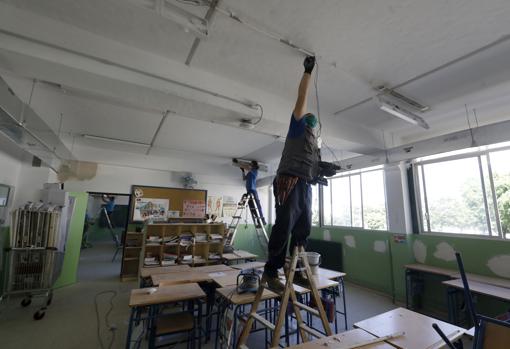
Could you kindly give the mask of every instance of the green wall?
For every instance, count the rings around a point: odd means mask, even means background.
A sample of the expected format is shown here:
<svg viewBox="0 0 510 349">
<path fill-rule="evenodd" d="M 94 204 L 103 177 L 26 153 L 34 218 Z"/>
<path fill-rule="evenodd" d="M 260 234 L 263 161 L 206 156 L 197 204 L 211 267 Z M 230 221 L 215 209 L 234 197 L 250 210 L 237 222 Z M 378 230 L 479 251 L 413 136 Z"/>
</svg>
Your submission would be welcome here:
<svg viewBox="0 0 510 349">
<path fill-rule="evenodd" d="M 234 242 L 235 248 L 247 251 L 257 255 L 261 261 L 266 259 L 266 252 L 259 242 L 257 237 L 254 225 L 252 224 L 247 225 L 243 224 L 239 224 Z M 270 226 L 266 229 L 269 235 L 271 228 Z"/>
<path fill-rule="evenodd" d="M 75 283 L 77 280 L 77 275 L 80 253 L 84 222 L 88 199 L 88 194 L 81 192 L 70 192 L 69 195 L 75 198 L 74 212 L 70 223 L 70 227 L 66 244 L 66 250 L 61 273 L 55 284 L 55 288 L 69 285 Z"/>
</svg>

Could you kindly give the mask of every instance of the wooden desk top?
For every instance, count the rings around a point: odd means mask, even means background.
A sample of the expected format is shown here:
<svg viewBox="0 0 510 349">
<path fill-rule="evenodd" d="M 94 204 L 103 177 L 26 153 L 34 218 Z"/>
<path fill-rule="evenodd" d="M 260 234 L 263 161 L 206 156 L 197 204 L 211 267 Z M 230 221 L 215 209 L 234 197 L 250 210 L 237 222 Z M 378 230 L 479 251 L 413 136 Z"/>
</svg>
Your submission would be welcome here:
<svg viewBox="0 0 510 349">
<path fill-rule="evenodd" d="M 398 308 L 365 320 L 355 323 L 354 327 L 362 329 L 378 337 L 381 337 L 400 332 L 405 332 L 404 336 L 388 340 L 388 342 L 400 348 L 407 349 L 434 349 L 444 347 L 444 343 L 432 327 L 435 322 L 452 342 L 464 334 L 465 329 L 403 308 Z"/>
<path fill-rule="evenodd" d="M 146 278 L 152 276 L 152 275 L 169 273 L 174 272 L 182 272 L 189 271 L 190 267 L 189 265 L 172 265 L 174 266 L 158 267 L 142 267 L 140 271 L 140 275 L 142 278 Z"/>
<path fill-rule="evenodd" d="M 129 305 L 131 307 L 170 303 L 202 298 L 207 296 L 197 283 L 189 283 L 180 285 L 164 286 L 157 287 L 155 292 L 151 294 L 147 291 L 152 288 L 133 289 L 130 296 Z"/>
<path fill-rule="evenodd" d="M 360 329 L 355 329 L 323 338 L 288 347 L 294 349 L 316 349 L 333 348 L 352 347 L 359 343 L 362 343 L 377 338 L 367 332 Z M 359 347 L 359 349 L 395 349 L 394 347 L 384 342 Z"/>
<path fill-rule="evenodd" d="M 254 261 L 256 262 L 251 262 L 236 264 L 231 265 L 232 268 L 240 270 L 247 269 L 256 269 L 263 268 L 265 264 L 264 262 Z"/>
<path fill-rule="evenodd" d="M 231 303 L 236 305 L 240 305 L 249 304 L 253 303 L 255 299 L 255 293 L 248 293 L 238 294 L 236 290 L 236 286 L 227 286 L 229 287 L 220 288 L 216 290 L 219 295 L 226 299 Z M 262 296 L 262 300 L 277 298 L 279 297 L 277 294 L 265 288 Z"/>
<path fill-rule="evenodd" d="M 325 278 L 318 276 L 314 276 L 316 287 L 319 290 L 325 289 L 339 285 L 338 284 L 338 282 Z M 294 284 L 294 288 L 296 292 L 297 293 L 302 294 L 311 292 L 310 289 Z"/>
<path fill-rule="evenodd" d="M 340 278 L 346 276 L 346 273 L 332 270 L 324 268 L 319 267 L 318 274 L 318 276 L 323 278 L 330 279 L 335 279 Z"/>
<path fill-rule="evenodd" d="M 437 267 L 431 266 L 424 264 L 406 264 L 404 267 L 407 269 L 423 272 L 434 274 L 441 275 L 449 277 L 454 278 L 454 276 L 457 272 L 456 270 Z"/>
<path fill-rule="evenodd" d="M 242 259 L 246 259 L 257 258 L 257 255 L 251 253 L 246 251 L 240 250 L 236 250 L 232 253 L 222 254 L 223 259 L 227 261 L 233 261 Z"/>
<path fill-rule="evenodd" d="M 482 283 L 501 287 L 508 288 L 510 289 L 510 279 L 505 279 L 501 278 L 491 277 L 480 275 L 468 273 L 466 275 L 468 281 L 473 281 Z M 452 275 L 452 277 L 457 279 L 461 279 L 461 277 L 460 273 L 455 273 L 457 274 Z"/>
<path fill-rule="evenodd" d="M 153 285 L 174 285 L 179 284 L 192 283 L 205 282 L 212 281 L 212 278 L 207 273 L 203 272 L 195 272 L 192 271 L 188 272 L 180 272 L 165 274 L 160 274 L 152 275 L 151 277 Z"/>
<path fill-rule="evenodd" d="M 222 272 L 215 273 L 213 273 L 218 275 L 213 275 L 209 275 L 212 276 L 212 280 L 220 287 L 226 287 L 234 285 L 237 285 L 237 278 L 240 272 L 240 270 L 234 270 L 230 271 Z"/>
<path fill-rule="evenodd" d="M 510 289 L 506 288 L 478 282 L 474 281 L 468 281 L 470 290 L 475 293 L 485 295 L 496 298 L 501 299 L 505 301 L 510 301 Z M 461 279 L 451 280 L 441 282 L 449 287 L 453 287 L 459 289 L 464 289 L 463 284 Z"/>
<path fill-rule="evenodd" d="M 204 272 L 208 273 L 219 272 L 230 271 L 235 270 L 230 266 L 229 266 L 222 264 L 218 264 L 216 265 L 211 265 L 191 268 L 191 271 L 196 272 Z"/>
</svg>

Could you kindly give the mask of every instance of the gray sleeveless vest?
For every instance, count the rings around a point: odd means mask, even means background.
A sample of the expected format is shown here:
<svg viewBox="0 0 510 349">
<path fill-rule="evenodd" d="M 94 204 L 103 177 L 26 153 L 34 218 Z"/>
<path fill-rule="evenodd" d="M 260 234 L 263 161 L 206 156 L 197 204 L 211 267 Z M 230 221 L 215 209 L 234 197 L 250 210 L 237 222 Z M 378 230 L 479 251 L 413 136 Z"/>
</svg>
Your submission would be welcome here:
<svg viewBox="0 0 510 349">
<path fill-rule="evenodd" d="M 303 135 L 297 138 L 291 138 L 287 137 L 279 166 L 277 172 L 280 175 L 289 175 L 296 176 L 302 179 L 309 181 L 316 177 L 318 173 L 319 151 L 314 131 L 312 128 L 307 125 L 303 134 Z"/>
</svg>

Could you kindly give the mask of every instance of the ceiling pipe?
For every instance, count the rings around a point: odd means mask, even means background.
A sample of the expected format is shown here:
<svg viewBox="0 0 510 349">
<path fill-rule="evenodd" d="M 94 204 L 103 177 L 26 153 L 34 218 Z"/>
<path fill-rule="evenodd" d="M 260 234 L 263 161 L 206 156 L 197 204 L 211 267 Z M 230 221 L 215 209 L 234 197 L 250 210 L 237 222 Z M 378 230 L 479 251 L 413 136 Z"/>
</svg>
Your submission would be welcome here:
<svg viewBox="0 0 510 349">
<path fill-rule="evenodd" d="M 185 62 L 186 66 L 190 66 L 192 60 L 201 41 L 200 37 L 196 37 L 193 43 L 189 53 Z M 215 12 L 217 6 L 219 2 L 219 0 L 212 0 L 209 6 L 209 8 L 204 18 L 207 22 L 207 23 L 211 23 L 211 21 Z"/>
<path fill-rule="evenodd" d="M 150 152 L 154 146 L 156 140 L 162 127 L 166 120 L 168 116 L 171 112 L 170 110 L 167 110 L 162 117 L 158 126 L 153 136 L 149 146 L 146 152 L 146 155 L 149 155 Z"/>
<path fill-rule="evenodd" d="M 30 37 L 4 29 L 0 29 L 0 33 L 37 44 L 85 58 L 106 65 L 111 66 L 125 70 L 148 77 L 186 88 L 221 99 L 229 101 L 243 106 L 256 111 L 258 103 L 246 99 L 242 100 L 196 86 L 159 75 L 135 68 L 116 62 L 89 54 L 81 52 L 41 40 Z"/>
<path fill-rule="evenodd" d="M 392 87 L 390 86 L 386 88 L 384 92 L 378 93 L 374 96 L 369 97 L 362 100 L 351 105 L 337 111 L 332 115 L 338 115 L 344 112 L 355 108 L 366 103 L 371 101 L 375 97 L 383 95 L 388 94 L 388 91 L 394 90 L 408 85 L 412 83 L 435 73 L 445 69 L 459 62 L 463 61 L 487 50 L 510 40 L 510 35 L 504 35 L 498 39 L 477 49 L 459 57 L 443 64 L 433 69 L 426 72 L 413 77 Z"/>
</svg>

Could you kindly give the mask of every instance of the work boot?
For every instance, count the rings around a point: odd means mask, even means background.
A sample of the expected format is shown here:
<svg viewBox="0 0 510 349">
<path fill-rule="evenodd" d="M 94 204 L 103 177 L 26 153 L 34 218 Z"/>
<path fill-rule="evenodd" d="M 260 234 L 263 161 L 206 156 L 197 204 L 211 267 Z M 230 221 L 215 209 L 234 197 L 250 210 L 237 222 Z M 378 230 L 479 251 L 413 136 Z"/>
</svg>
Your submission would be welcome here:
<svg viewBox="0 0 510 349">
<path fill-rule="evenodd" d="M 284 292 L 285 288 L 285 286 L 276 275 L 276 277 L 271 276 L 264 272 L 262 278 L 265 279 L 268 288 L 276 293 L 280 294 Z"/>
</svg>

